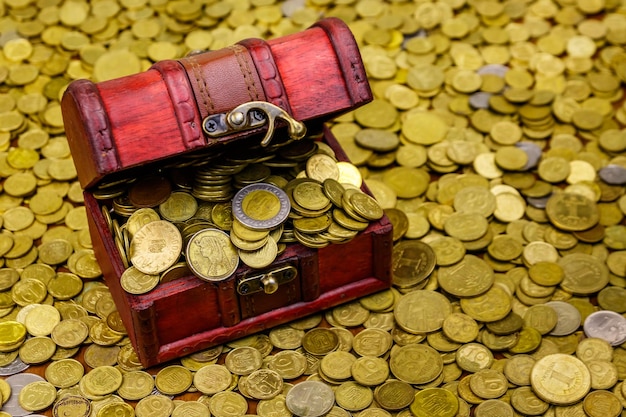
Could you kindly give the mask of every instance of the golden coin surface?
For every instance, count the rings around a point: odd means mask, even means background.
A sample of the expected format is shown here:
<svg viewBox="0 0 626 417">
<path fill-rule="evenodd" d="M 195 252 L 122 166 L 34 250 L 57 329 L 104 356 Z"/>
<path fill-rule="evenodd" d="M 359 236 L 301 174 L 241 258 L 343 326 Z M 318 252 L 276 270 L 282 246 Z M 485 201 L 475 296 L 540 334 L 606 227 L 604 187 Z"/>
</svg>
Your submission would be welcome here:
<svg viewBox="0 0 626 417">
<path fill-rule="evenodd" d="M 120 285 L 125 291 L 131 294 L 144 294 L 155 288 L 159 282 L 159 275 L 153 274 L 147 274 L 140 271 L 135 266 L 131 266 L 123 272 L 120 278 Z"/>
<path fill-rule="evenodd" d="M 63 359 L 61 360 L 52 362 L 46 369 L 45 374 L 46 380 L 56 387 L 59 388 L 67 388 L 76 385 L 83 376 L 85 371 L 83 365 L 75 359 Z"/>
<path fill-rule="evenodd" d="M 281 393 L 284 385 L 283 379 L 278 372 L 270 369 L 258 369 L 249 374 L 247 379 L 248 393 L 254 398 L 260 400 L 267 400 L 275 397 Z"/>
<path fill-rule="evenodd" d="M 230 386 L 233 377 L 229 370 L 223 365 L 212 364 L 203 367 L 194 374 L 193 381 L 194 386 L 202 393 L 208 395 L 212 395 L 224 390 Z"/>
<path fill-rule="evenodd" d="M 171 415 L 175 407 L 173 401 L 169 397 L 159 394 L 154 395 L 148 395 L 140 400 L 135 407 L 135 414 L 139 416 L 144 415 L 148 416 L 153 415 Z"/>
<path fill-rule="evenodd" d="M 403 295 L 399 300 L 394 311 L 394 316 L 399 326 L 404 330 L 410 333 L 426 333 L 438 330 L 442 327 L 444 319 L 453 311 L 449 302 L 442 294 L 429 290 L 417 290 Z"/>
<path fill-rule="evenodd" d="M 302 347 L 309 353 L 313 355 L 319 356 L 327 354 L 337 349 L 339 345 L 339 338 L 336 333 L 335 333 L 329 329 L 319 328 L 315 328 L 306 332 L 302 340 Z"/>
<path fill-rule="evenodd" d="M 131 241 L 129 257 L 133 265 L 140 271 L 144 273 L 153 275 L 161 273 L 170 267 L 177 261 L 180 256 L 182 245 L 182 238 L 178 229 L 171 223 L 161 220 L 148 223 L 138 230 Z"/>
<path fill-rule="evenodd" d="M 411 403 L 410 408 L 412 414 L 417 417 L 451 417 L 457 415 L 459 407 L 459 401 L 457 397 L 448 390 L 441 388 L 428 388 L 416 393 L 414 401 Z"/>
<path fill-rule="evenodd" d="M 186 391 L 191 385 L 193 381 L 193 376 L 191 372 L 183 366 L 175 365 L 170 365 L 160 370 L 155 377 L 155 386 L 160 392 L 166 395 L 177 395 Z"/>
<path fill-rule="evenodd" d="M 56 389 L 53 385 L 46 381 L 35 381 L 23 386 L 19 394 L 18 400 L 21 407 L 28 411 L 37 411 L 44 410 L 52 404 L 56 398 Z"/>
<path fill-rule="evenodd" d="M 188 264 L 192 271 L 200 278 L 210 281 L 219 281 L 233 274 L 239 263 L 239 257 L 237 252 L 228 235 L 220 230 L 214 229 L 206 229 L 195 234 L 187 245 L 186 256 Z"/>
<path fill-rule="evenodd" d="M 338 180 L 340 172 L 336 162 L 332 157 L 324 154 L 315 154 L 308 159 L 306 163 L 306 171 L 307 177 L 314 179 L 320 182 L 322 182 L 328 178 Z"/>
<path fill-rule="evenodd" d="M 101 366 L 91 370 L 90 372 L 86 373 L 83 379 L 86 388 L 95 395 L 107 395 L 112 393 L 118 389 L 121 386 L 123 378 L 122 374 L 118 369 L 111 366 Z"/>
<path fill-rule="evenodd" d="M 530 378 L 532 387 L 535 393 L 545 401 L 558 405 L 563 405 L 572 404 L 580 400 L 587 395 L 591 387 L 591 377 L 588 369 L 584 363 L 577 358 L 572 356 L 560 353 L 554 353 L 538 360 L 533 367 Z"/>
<path fill-rule="evenodd" d="M 139 370 L 135 371 L 131 371 L 123 374 L 123 379 L 122 383 L 118 389 L 118 394 L 126 400 L 135 401 L 139 400 L 149 395 L 153 390 L 155 385 L 154 378 L 148 373 L 144 371 Z"/>
<path fill-rule="evenodd" d="M 263 365 L 263 358 L 261 352 L 253 347 L 246 346 L 242 346 L 232 349 L 226 356 L 225 361 L 225 365 L 232 374 L 239 375 L 248 375 L 257 370 Z"/>
<path fill-rule="evenodd" d="M 196 199 L 190 194 L 183 192 L 172 192 L 168 198 L 164 202 L 159 205 L 159 212 L 164 219 L 173 222 L 183 222 L 193 217 L 197 210 L 198 204 Z"/>
<path fill-rule="evenodd" d="M 399 348 L 392 354 L 389 362 L 391 371 L 398 379 L 411 384 L 424 384 L 432 381 L 440 375 L 443 370 L 443 360 L 437 351 L 431 347 L 422 344 L 416 345 L 406 345 Z"/>
<path fill-rule="evenodd" d="M 564 192 L 562 193 L 557 193 L 551 196 L 546 206 L 546 214 L 553 225 L 562 230 L 569 231 L 580 231 L 588 229 L 595 225 L 599 221 L 599 216 L 597 208 L 595 204 L 584 196 Z M 571 213 L 577 213 L 572 216 Z"/>
<path fill-rule="evenodd" d="M 263 246 L 255 250 L 249 251 L 239 249 L 238 252 L 239 258 L 243 263 L 252 268 L 263 268 L 268 266 L 275 260 L 278 253 L 278 247 L 276 241 L 270 237 Z"/>
<path fill-rule="evenodd" d="M 335 393 L 335 400 L 338 406 L 350 412 L 354 412 L 362 410 L 368 407 L 373 401 L 373 391 L 368 387 L 363 386 L 353 381 L 349 381 L 343 383 L 336 388 Z"/>
<path fill-rule="evenodd" d="M 450 266 L 440 267 L 438 277 L 439 283 L 446 292 L 461 297 L 472 297 L 480 295 L 484 293 L 490 289 L 493 283 L 494 277 L 493 271 L 488 264 L 479 258 L 473 255 L 465 255 L 462 261 Z"/>
</svg>

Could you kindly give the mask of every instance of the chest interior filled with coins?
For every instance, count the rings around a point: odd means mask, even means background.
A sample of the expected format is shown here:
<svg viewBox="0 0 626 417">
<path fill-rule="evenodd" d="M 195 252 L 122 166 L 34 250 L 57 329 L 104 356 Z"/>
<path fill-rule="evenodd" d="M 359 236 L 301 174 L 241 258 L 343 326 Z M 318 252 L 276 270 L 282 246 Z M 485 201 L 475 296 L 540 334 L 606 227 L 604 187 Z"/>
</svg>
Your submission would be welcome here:
<svg viewBox="0 0 626 417">
<path fill-rule="evenodd" d="M 85 199 L 95 251 L 121 315 L 142 361 L 156 363 L 196 350 L 261 330 L 388 287 L 390 282 L 391 246 L 391 226 L 377 202 L 362 189 L 362 178 L 357 168 L 351 164 L 329 131 L 295 141 L 274 139 L 271 146 L 261 147 L 258 140 L 239 142 L 200 153 L 180 156 L 146 166 L 113 179 L 107 178 L 85 192 Z"/>
</svg>

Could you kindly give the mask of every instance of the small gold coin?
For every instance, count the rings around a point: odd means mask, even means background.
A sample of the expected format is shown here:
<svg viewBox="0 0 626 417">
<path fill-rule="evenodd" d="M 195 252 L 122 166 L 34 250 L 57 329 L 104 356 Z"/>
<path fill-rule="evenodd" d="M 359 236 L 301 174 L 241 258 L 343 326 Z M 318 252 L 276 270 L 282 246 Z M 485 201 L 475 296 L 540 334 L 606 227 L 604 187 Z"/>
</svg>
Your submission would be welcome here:
<svg viewBox="0 0 626 417">
<path fill-rule="evenodd" d="M 328 329 L 320 328 L 315 328 L 306 332 L 302 340 L 302 347 L 309 353 L 316 356 L 321 356 L 329 353 L 337 349 L 339 345 L 339 339 L 337 334 Z"/>
<path fill-rule="evenodd" d="M 121 385 L 118 389 L 118 394 L 127 401 L 137 401 L 149 395 L 153 390 L 155 385 L 154 378 L 147 372 L 139 370 L 123 373 L 123 380 Z"/>
<path fill-rule="evenodd" d="M 166 395 L 177 395 L 186 391 L 191 385 L 193 381 L 193 377 L 192 372 L 180 365 L 170 365 L 162 369 L 156 374 L 155 381 L 155 385 L 159 391 Z"/>
<path fill-rule="evenodd" d="M 194 374 L 193 381 L 194 386 L 201 392 L 207 395 L 213 395 L 228 388 L 230 385 L 233 377 L 226 366 L 214 364 L 205 366 L 200 369 Z"/>
<path fill-rule="evenodd" d="M 122 273 L 120 280 L 120 285 L 127 293 L 138 295 L 147 293 L 156 287 L 159 283 L 159 275 L 151 274 L 146 274 L 140 271 L 135 266 L 131 266 Z"/>
<path fill-rule="evenodd" d="M 263 365 L 263 358 L 260 351 L 250 346 L 241 346 L 234 349 L 227 354 L 225 360 L 225 365 L 232 374 L 239 375 L 248 375 L 257 370 Z"/>
<path fill-rule="evenodd" d="M 429 346 L 421 344 L 412 344 L 403 346 L 395 350 L 391 355 L 389 362 L 391 371 L 398 379 L 411 384 L 424 384 L 433 381 L 440 375 L 443 370 L 443 360 L 437 351 Z"/>
<path fill-rule="evenodd" d="M 410 406 L 411 413 L 417 417 L 430 417 L 434 416 L 441 417 L 452 417 L 456 415 L 459 408 L 459 401 L 457 397 L 448 390 L 441 388 L 428 388 L 416 393 L 414 401 Z"/>
<path fill-rule="evenodd" d="M 112 366 L 99 366 L 86 373 L 82 380 L 89 392 L 95 395 L 107 395 L 112 393 L 118 389 L 121 386 L 123 377 L 120 371 Z"/>
<path fill-rule="evenodd" d="M 56 387 L 59 388 L 67 388 L 76 385 L 80 381 L 84 374 L 84 367 L 80 362 L 74 359 L 64 359 L 51 362 L 46 369 L 45 374 L 46 380 Z"/>
<path fill-rule="evenodd" d="M 26 384 L 19 393 L 18 401 L 20 406 L 24 409 L 31 412 L 43 410 L 52 405 L 56 398 L 57 390 L 52 384 L 46 381 L 37 381 Z"/>
</svg>

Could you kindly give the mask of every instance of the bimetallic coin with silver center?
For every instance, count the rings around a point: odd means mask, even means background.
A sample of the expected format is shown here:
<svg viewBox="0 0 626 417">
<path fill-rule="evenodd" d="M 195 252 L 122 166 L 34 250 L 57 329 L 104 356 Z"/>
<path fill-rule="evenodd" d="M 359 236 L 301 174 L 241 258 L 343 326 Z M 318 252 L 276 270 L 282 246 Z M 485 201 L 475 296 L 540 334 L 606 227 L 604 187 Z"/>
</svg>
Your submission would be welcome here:
<svg viewBox="0 0 626 417">
<path fill-rule="evenodd" d="M 235 218 L 248 228 L 256 230 L 271 229 L 281 224 L 286 220 L 291 208 L 288 196 L 283 190 L 271 184 L 263 183 L 255 183 L 242 188 L 234 197 L 232 203 L 232 211 Z"/>
</svg>

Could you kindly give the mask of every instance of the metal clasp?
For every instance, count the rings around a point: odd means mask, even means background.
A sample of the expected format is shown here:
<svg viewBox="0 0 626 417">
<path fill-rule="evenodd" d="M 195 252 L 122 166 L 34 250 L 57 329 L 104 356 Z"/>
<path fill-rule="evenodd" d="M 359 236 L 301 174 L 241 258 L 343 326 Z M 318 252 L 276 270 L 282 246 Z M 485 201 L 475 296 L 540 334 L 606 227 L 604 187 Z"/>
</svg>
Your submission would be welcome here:
<svg viewBox="0 0 626 417">
<path fill-rule="evenodd" d="M 204 132 L 211 137 L 219 137 L 236 132 L 253 129 L 267 124 L 267 131 L 261 142 L 261 146 L 267 146 L 270 142 L 274 133 L 276 119 L 283 119 L 288 125 L 288 132 L 291 139 L 300 139 L 306 135 L 306 128 L 303 123 L 292 118 L 286 111 L 279 107 L 268 102 L 254 101 L 239 105 L 229 112 L 211 115 L 207 116 L 203 121 L 202 127 Z"/>
<path fill-rule="evenodd" d="M 297 275 L 297 269 L 292 266 L 286 266 L 264 273 L 241 279 L 238 283 L 237 290 L 240 295 L 248 295 L 262 291 L 267 294 L 271 294 L 277 291 L 279 286 L 293 280 Z"/>
</svg>

